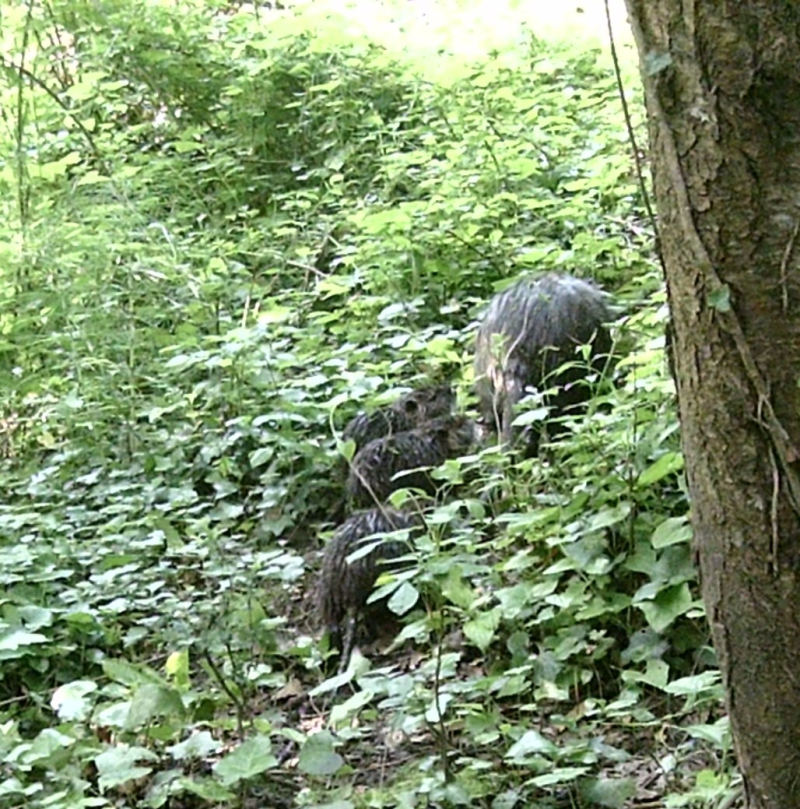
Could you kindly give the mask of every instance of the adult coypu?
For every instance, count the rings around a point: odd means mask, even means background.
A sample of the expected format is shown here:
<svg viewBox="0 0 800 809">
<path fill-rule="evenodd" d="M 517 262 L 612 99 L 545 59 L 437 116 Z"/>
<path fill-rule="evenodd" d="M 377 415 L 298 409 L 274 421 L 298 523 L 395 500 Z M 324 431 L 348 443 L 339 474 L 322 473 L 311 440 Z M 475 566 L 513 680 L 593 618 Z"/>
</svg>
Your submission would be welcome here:
<svg viewBox="0 0 800 809">
<path fill-rule="evenodd" d="M 419 530 L 424 524 L 419 514 L 402 512 L 388 507 L 380 507 L 354 513 L 336 530 L 325 550 L 317 593 L 317 606 L 320 623 L 329 631 L 331 644 L 341 652 L 340 668 L 346 666 L 351 652 L 359 622 L 363 617 L 368 619 L 367 631 L 374 634 L 375 624 L 390 621 L 385 603 L 366 604 L 381 571 L 392 569 L 391 561 L 408 554 L 411 548 L 405 537 L 390 535 L 394 532 Z M 347 560 L 361 548 L 366 549 L 362 556 Z"/>
<path fill-rule="evenodd" d="M 591 283 L 568 275 L 547 274 L 536 279 L 524 278 L 496 295 L 491 301 L 478 331 L 474 363 L 476 386 L 481 412 L 487 423 L 495 426 L 504 442 L 509 444 L 515 405 L 529 389 L 558 389 L 545 397 L 550 419 L 578 412 L 592 394 L 586 377 L 603 370 L 613 343 L 606 324 L 612 319 L 607 293 Z M 531 427 L 527 436 L 528 450 L 533 454 L 537 451 L 541 427 Z M 576 353 L 578 346 L 589 344 L 590 360 L 588 364 Z M 554 424 L 551 433 L 559 429 Z"/>
<path fill-rule="evenodd" d="M 343 440 L 353 440 L 357 451 L 371 441 L 396 433 L 411 430 L 434 418 L 450 414 L 455 404 L 455 393 L 450 385 L 442 384 L 418 388 L 403 395 L 390 405 L 368 413 L 360 413 L 351 420 L 344 429 L 342 435 Z"/>
<path fill-rule="evenodd" d="M 381 503 L 393 492 L 402 488 L 415 488 L 433 496 L 439 487 L 431 476 L 429 468 L 438 466 L 446 460 L 466 453 L 475 444 L 477 435 L 475 423 L 465 416 L 459 415 L 436 418 L 415 429 L 396 433 L 371 441 L 358 452 L 352 460 L 346 486 L 347 499 L 353 508 L 366 507 Z"/>
</svg>

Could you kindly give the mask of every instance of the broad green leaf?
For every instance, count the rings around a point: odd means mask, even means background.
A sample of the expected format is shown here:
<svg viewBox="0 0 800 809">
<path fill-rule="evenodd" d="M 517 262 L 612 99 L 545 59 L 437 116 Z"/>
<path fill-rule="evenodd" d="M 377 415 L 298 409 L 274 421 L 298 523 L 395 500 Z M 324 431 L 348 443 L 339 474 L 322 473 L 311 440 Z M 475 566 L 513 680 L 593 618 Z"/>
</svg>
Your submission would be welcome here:
<svg viewBox="0 0 800 809">
<path fill-rule="evenodd" d="M 516 789 L 507 789 L 498 794 L 491 802 L 491 809 L 518 809 L 521 805 L 522 793 Z"/>
<path fill-rule="evenodd" d="M 30 632 L 20 629 L 13 629 L 10 628 L 0 631 L 0 659 L 13 659 L 29 652 L 31 647 L 48 642 L 48 638 L 40 633 Z"/>
<path fill-rule="evenodd" d="M 496 691 L 497 696 L 502 699 L 526 693 L 531 690 L 531 681 L 530 677 L 522 674 L 506 675 L 498 680 L 499 687 Z"/>
<path fill-rule="evenodd" d="M 101 82 L 109 75 L 106 71 L 98 70 L 87 70 L 81 72 L 80 79 L 72 84 L 65 92 L 66 95 L 77 101 L 93 98 L 99 95 Z"/>
<path fill-rule="evenodd" d="M 216 752 L 221 747 L 221 743 L 214 739 L 209 731 L 204 730 L 193 734 L 183 741 L 179 743 L 166 748 L 175 760 L 181 761 L 188 759 L 203 759 Z"/>
<path fill-rule="evenodd" d="M 90 715 L 93 708 L 94 699 L 87 699 L 87 695 L 96 693 L 98 687 L 96 682 L 87 680 L 80 680 L 71 682 L 57 688 L 53 694 L 50 705 L 62 721 L 83 721 Z"/>
<path fill-rule="evenodd" d="M 129 700 L 112 703 L 101 708 L 96 711 L 93 717 L 97 724 L 104 727 L 115 728 L 120 730 L 127 729 L 127 720 L 130 709 L 130 701 Z"/>
<path fill-rule="evenodd" d="M 508 620 L 513 620 L 524 610 L 533 599 L 530 586 L 526 583 L 521 583 L 512 586 L 499 589 L 495 592 L 495 597 L 500 603 L 502 610 L 502 617 Z M 557 581 L 553 578 L 553 589 L 557 585 Z"/>
<path fill-rule="evenodd" d="M 621 809 L 626 806 L 629 799 L 633 798 L 636 793 L 636 782 L 630 778 L 613 779 L 607 778 L 593 778 L 582 782 L 579 787 L 580 793 L 584 800 L 600 806 L 609 807 L 609 809 Z"/>
<path fill-rule="evenodd" d="M 729 312 L 731 309 L 731 296 L 730 287 L 726 284 L 721 284 L 718 288 L 710 292 L 707 297 L 709 306 L 721 312 Z"/>
<path fill-rule="evenodd" d="M 628 518 L 630 513 L 631 508 L 630 503 L 623 503 L 607 508 L 601 509 L 591 515 L 588 521 L 588 530 L 595 531 L 607 528 L 618 524 Z"/>
<path fill-rule="evenodd" d="M 80 186 L 104 185 L 110 183 L 110 178 L 96 170 L 89 170 L 78 179 L 77 185 Z"/>
<path fill-rule="evenodd" d="M 166 674 L 172 678 L 176 684 L 183 687 L 187 687 L 190 683 L 189 670 L 189 655 L 188 650 L 183 650 L 171 653 L 166 662 L 165 667 Z"/>
<path fill-rule="evenodd" d="M 673 518 L 668 518 L 659 525 L 653 533 L 652 540 L 653 547 L 657 549 L 680 543 L 690 542 L 692 538 L 692 530 L 686 517 L 677 517 Z"/>
<path fill-rule="evenodd" d="M 500 608 L 496 607 L 493 609 L 480 613 L 474 618 L 466 622 L 463 627 L 464 634 L 471 641 L 484 653 L 491 644 L 494 639 L 496 631 L 500 624 L 501 612 Z"/>
<path fill-rule="evenodd" d="M 50 181 L 63 176 L 75 165 L 80 162 L 80 156 L 76 153 L 72 153 L 59 160 L 39 164 L 36 169 L 40 177 L 44 180 Z"/>
<path fill-rule="evenodd" d="M 530 756 L 537 755 L 542 755 L 548 757 L 553 757 L 558 753 L 558 747 L 536 730 L 527 730 L 520 739 L 511 746 L 505 754 L 506 759 L 518 761 Z"/>
<path fill-rule="evenodd" d="M 191 153 L 202 152 L 203 148 L 204 148 L 202 144 L 194 141 L 173 141 L 172 146 L 176 151 L 178 153 Z"/>
<path fill-rule="evenodd" d="M 99 775 L 98 784 L 102 792 L 115 788 L 129 781 L 144 777 L 153 771 L 153 767 L 141 764 L 147 762 L 155 763 L 159 758 L 151 751 L 142 747 L 130 746 L 123 743 L 116 746 L 109 748 L 95 757 L 94 762 Z"/>
<path fill-rule="evenodd" d="M 454 604 L 467 610 L 475 601 L 475 595 L 472 588 L 465 579 L 463 575 L 463 571 L 460 566 L 454 564 L 449 571 L 446 579 L 442 585 L 442 592 L 445 597 Z"/>
<path fill-rule="evenodd" d="M 268 308 L 263 308 L 257 317 L 260 324 L 278 324 L 284 322 L 293 316 L 294 312 L 288 307 L 274 304 Z"/>
<path fill-rule="evenodd" d="M 308 737 L 301 749 L 298 764 L 300 770 L 310 775 L 322 776 L 331 775 L 339 770 L 344 765 L 344 759 L 335 750 L 335 739 L 331 734 L 325 731 L 321 731 Z"/>
<path fill-rule="evenodd" d="M 667 452 L 659 458 L 639 475 L 637 482 L 637 487 L 645 487 L 650 486 L 666 477 L 682 470 L 684 466 L 683 457 L 681 453 L 677 452 Z"/>
<path fill-rule="evenodd" d="M 389 610 L 397 615 L 404 615 L 408 612 L 415 606 L 419 599 L 419 592 L 411 583 L 406 581 L 399 585 L 394 591 L 387 603 Z"/>
<path fill-rule="evenodd" d="M 334 728 L 338 728 L 351 723 L 353 717 L 357 715 L 360 710 L 370 704 L 376 695 L 367 688 L 363 688 L 341 703 L 333 706 L 330 713 L 330 725 Z"/>
<path fill-rule="evenodd" d="M 318 696 L 327 693 L 334 692 L 351 682 L 359 674 L 369 669 L 369 662 L 362 656 L 353 654 L 346 670 L 336 675 L 325 680 L 310 691 L 310 696 Z"/>
<path fill-rule="evenodd" d="M 722 717 L 713 724 L 698 724 L 685 726 L 686 733 L 691 737 L 712 744 L 716 749 L 726 752 L 730 750 L 732 742 L 730 727 L 730 722 L 728 717 Z"/>
<path fill-rule="evenodd" d="M 139 687 L 134 691 L 126 723 L 127 729 L 137 729 L 150 724 L 156 719 L 162 717 L 175 717 L 182 718 L 186 712 L 181 698 L 177 690 L 161 685 L 149 683 Z"/>
<path fill-rule="evenodd" d="M 529 782 L 540 787 L 546 787 L 564 783 L 570 783 L 578 779 L 590 771 L 590 767 L 562 767 L 554 769 L 552 772 L 533 777 Z"/>
<path fill-rule="evenodd" d="M 721 681 L 721 673 L 717 670 L 711 670 L 695 675 L 674 680 L 667 685 L 664 689 L 667 693 L 682 695 L 698 694 L 709 689 L 715 689 Z"/>
<path fill-rule="evenodd" d="M 213 770 L 224 786 L 229 787 L 260 774 L 277 766 L 278 762 L 271 750 L 271 742 L 268 736 L 258 735 L 244 742 L 213 766 Z"/>
<path fill-rule="evenodd" d="M 275 451 L 273 447 L 262 447 L 252 452 L 249 457 L 250 463 L 253 467 L 258 468 L 272 461 L 275 455 Z"/>
<path fill-rule="evenodd" d="M 28 766 L 46 767 L 49 763 L 57 766 L 57 762 L 52 761 L 55 755 L 76 744 L 76 738 L 51 728 L 44 728 L 35 738 L 26 752 L 18 760 Z"/>
<path fill-rule="evenodd" d="M 34 794 L 40 791 L 40 785 L 35 783 L 30 785 L 27 789 L 19 779 L 15 777 L 10 777 L 0 781 L 0 798 L 16 796 L 16 800 L 19 801 L 19 797 L 27 794 Z"/>
<path fill-rule="evenodd" d="M 447 713 L 447 709 L 454 698 L 454 694 L 443 692 L 438 694 L 425 711 L 425 717 L 426 721 L 435 726 L 444 719 Z"/>
<path fill-rule="evenodd" d="M 685 614 L 692 608 L 694 601 L 688 584 L 684 583 L 661 590 L 652 601 L 645 601 L 633 602 L 644 614 L 650 627 L 657 632 L 663 632 L 680 616 Z"/>
<path fill-rule="evenodd" d="M 224 787 L 218 782 L 209 777 L 200 776 L 195 778 L 183 777 L 177 781 L 175 791 L 171 794 L 177 794 L 178 788 L 182 788 L 186 792 L 190 793 L 212 804 L 231 805 L 235 802 L 235 794 Z"/>
<path fill-rule="evenodd" d="M 108 659 L 103 661 L 103 670 L 110 679 L 131 687 L 140 685 L 151 684 L 167 686 L 165 680 L 156 672 L 146 666 L 133 664 L 123 660 L 115 659 Z"/>
<path fill-rule="evenodd" d="M 623 672 L 623 679 L 627 682 L 636 682 L 648 684 L 658 689 L 663 690 L 666 688 L 669 680 L 669 666 L 665 661 L 657 659 L 647 660 L 645 673 L 629 670 Z"/>
</svg>

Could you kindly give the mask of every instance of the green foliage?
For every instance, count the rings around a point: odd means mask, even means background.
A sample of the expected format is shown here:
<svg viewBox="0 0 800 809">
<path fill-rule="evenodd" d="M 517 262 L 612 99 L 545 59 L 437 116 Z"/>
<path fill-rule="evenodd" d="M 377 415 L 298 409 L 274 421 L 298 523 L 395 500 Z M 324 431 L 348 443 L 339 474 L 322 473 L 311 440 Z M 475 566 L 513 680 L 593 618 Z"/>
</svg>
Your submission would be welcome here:
<svg viewBox="0 0 800 809">
<path fill-rule="evenodd" d="M 663 360 L 664 305 L 611 74 L 595 52 L 526 38 L 510 52 L 471 60 L 455 57 L 432 78 L 429 65 L 359 34 L 338 16 L 211 3 L 63 3 L 7 11 L 0 97 L 4 111 L 0 255 L 0 483 L 0 585 L 0 807 L 251 805 L 262 792 L 276 805 L 387 806 L 551 806 L 568 797 L 578 805 L 624 806 L 636 789 L 632 762 L 644 747 L 668 805 L 709 805 L 731 791 L 728 730 L 718 717 L 720 689 L 697 597 L 672 389 Z M 451 497 L 430 514 L 407 569 L 378 583 L 404 624 L 386 668 L 356 656 L 348 670 L 326 681 L 310 612 L 320 530 L 332 525 L 342 508 L 342 465 L 337 440 L 349 417 L 424 379 L 454 379 L 462 408 L 470 408 L 472 325 L 488 297 L 508 277 L 554 269 L 593 277 L 613 291 L 622 315 L 615 327 L 620 356 L 611 390 L 599 386 L 590 411 L 536 460 L 517 459 L 489 446 L 438 471 Z M 397 752 L 386 784 L 371 776 L 374 748 Z M 542 417 L 534 400 L 519 420 Z"/>
</svg>

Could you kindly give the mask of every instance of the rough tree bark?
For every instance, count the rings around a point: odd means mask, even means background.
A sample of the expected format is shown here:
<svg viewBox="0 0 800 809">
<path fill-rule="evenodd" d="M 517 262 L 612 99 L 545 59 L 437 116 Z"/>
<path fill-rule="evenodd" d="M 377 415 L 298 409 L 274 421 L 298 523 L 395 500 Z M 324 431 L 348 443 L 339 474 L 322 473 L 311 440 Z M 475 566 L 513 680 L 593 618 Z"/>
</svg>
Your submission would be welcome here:
<svg viewBox="0 0 800 809">
<path fill-rule="evenodd" d="M 800 806 L 800 328 L 800 1 L 794 0 L 626 0 L 640 55 L 650 129 L 652 169 L 674 333 L 674 352 L 683 440 L 704 599 L 725 687 L 739 765 L 744 777 L 748 806 L 754 809 L 792 809 Z"/>
</svg>

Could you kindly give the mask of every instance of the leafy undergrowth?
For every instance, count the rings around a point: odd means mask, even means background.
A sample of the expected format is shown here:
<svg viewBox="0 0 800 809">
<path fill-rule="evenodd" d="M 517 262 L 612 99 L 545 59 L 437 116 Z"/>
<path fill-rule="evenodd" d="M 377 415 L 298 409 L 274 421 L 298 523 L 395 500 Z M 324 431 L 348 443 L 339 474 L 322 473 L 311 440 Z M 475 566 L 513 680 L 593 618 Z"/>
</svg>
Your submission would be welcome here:
<svg viewBox="0 0 800 809">
<path fill-rule="evenodd" d="M 479 61 L 441 53 L 435 78 L 421 57 L 391 52 L 320 6 L 298 13 L 198 5 L 100 3 L 9 10 L 3 52 L 25 55 L 3 74 L 2 104 L 17 117 L 0 136 L 15 161 L 3 164 L 0 312 L 2 395 L 0 542 L 0 807 L 403 806 L 728 806 L 736 785 L 719 682 L 697 593 L 672 387 L 663 357 L 664 304 L 611 72 L 595 51 L 525 40 Z M 322 546 L 343 512 L 342 427 L 357 410 L 387 402 L 420 380 L 453 380 L 462 410 L 474 412 L 469 355 L 476 317 L 503 279 L 546 270 L 573 271 L 603 283 L 618 301 L 616 382 L 536 460 L 514 458 L 488 444 L 442 468 L 443 493 L 407 569 L 382 585 L 401 621 L 397 633 L 366 647 L 336 676 L 313 606 Z M 542 415 L 532 402 L 522 421 Z"/>
</svg>

